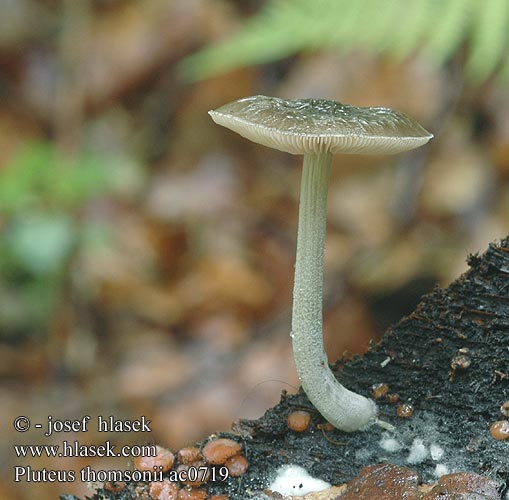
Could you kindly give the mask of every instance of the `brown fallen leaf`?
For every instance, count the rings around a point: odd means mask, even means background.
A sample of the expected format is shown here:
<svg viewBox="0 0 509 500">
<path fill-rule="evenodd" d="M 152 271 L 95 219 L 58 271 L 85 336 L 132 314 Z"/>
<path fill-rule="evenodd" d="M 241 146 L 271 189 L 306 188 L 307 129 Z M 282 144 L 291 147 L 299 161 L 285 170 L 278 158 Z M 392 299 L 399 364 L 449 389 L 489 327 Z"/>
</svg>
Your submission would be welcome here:
<svg viewBox="0 0 509 500">
<path fill-rule="evenodd" d="M 463 472 L 442 476 L 434 487 L 426 494 L 422 498 L 422 500 L 500 500 L 500 496 L 497 491 L 497 483 L 494 481 L 478 474 Z"/>
<path fill-rule="evenodd" d="M 417 500 L 421 497 L 417 487 L 420 482 L 420 477 L 417 472 L 407 467 L 389 464 L 378 464 L 372 466 L 364 467 L 357 477 L 348 482 L 345 493 L 340 496 L 341 500 L 371 500 L 375 499 L 380 500 Z"/>
</svg>

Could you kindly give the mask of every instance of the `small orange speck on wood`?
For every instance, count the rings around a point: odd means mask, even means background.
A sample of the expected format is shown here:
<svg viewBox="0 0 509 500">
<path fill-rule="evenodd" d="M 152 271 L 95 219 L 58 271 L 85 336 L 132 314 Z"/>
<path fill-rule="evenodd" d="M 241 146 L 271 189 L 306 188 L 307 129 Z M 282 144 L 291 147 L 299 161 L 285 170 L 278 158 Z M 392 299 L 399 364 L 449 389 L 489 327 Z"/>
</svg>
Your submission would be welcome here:
<svg viewBox="0 0 509 500">
<path fill-rule="evenodd" d="M 292 430 L 296 432 L 303 432 L 308 429 L 311 422 L 311 416 L 308 412 L 299 410 L 290 413 L 287 418 L 288 427 Z"/>
<path fill-rule="evenodd" d="M 497 440 L 504 440 L 509 438 L 509 421 L 505 420 L 501 420 L 493 423 L 490 427 L 490 433 L 493 438 Z"/>
<path fill-rule="evenodd" d="M 200 460 L 200 452 L 199 448 L 195 447 L 184 447 L 179 450 L 177 454 L 177 458 L 181 464 L 190 464 L 196 461 Z"/>
<path fill-rule="evenodd" d="M 408 403 L 404 403 L 400 405 L 399 405 L 396 410 L 398 417 L 405 419 L 408 419 L 412 417 L 414 412 L 414 406 Z"/>
<path fill-rule="evenodd" d="M 116 493 L 118 493 L 125 489 L 126 485 L 126 483 L 122 481 L 108 481 L 104 483 L 103 488 L 104 489 L 111 492 Z"/>
<path fill-rule="evenodd" d="M 377 399 L 387 395 L 389 391 L 389 386 L 385 383 L 376 383 L 378 384 L 373 384 L 371 387 L 371 391 L 374 398 Z"/>
<path fill-rule="evenodd" d="M 174 454 L 169 450 L 165 448 L 160 446 L 156 446 L 156 456 L 153 457 L 149 456 L 144 456 L 136 457 L 133 462 L 136 469 L 140 471 L 154 471 L 154 467 L 162 467 L 162 472 L 166 472 L 172 468 L 175 460 Z"/>
<path fill-rule="evenodd" d="M 249 462 L 248 462 L 247 458 L 240 454 L 232 457 L 226 460 L 225 465 L 228 469 L 230 477 L 239 477 L 244 474 L 247 470 L 249 466 Z"/>
<path fill-rule="evenodd" d="M 178 487 L 176 483 L 172 482 L 167 479 L 162 480 L 164 481 L 155 481 L 150 484 L 149 492 L 151 497 L 155 500 L 177 500 L 178 496 Z"/>
<path fill-rule="evenodd" d="M 202 449 L 202 455 L 208 463 L 215 465 L 224 464 L 227 459 L 240 453 L 242 447 L 237 442 L 227 438 L 219 438 L 208 442 Z"/>
</svg>

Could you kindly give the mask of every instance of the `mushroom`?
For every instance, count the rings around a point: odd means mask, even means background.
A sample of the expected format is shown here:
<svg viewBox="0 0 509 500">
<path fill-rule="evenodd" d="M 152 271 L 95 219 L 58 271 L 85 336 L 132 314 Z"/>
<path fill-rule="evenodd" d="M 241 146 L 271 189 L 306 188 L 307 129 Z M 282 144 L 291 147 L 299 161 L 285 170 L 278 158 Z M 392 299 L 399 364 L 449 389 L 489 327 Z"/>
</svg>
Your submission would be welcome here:
<svg viewBox="0 0 509 500">
<path fill-rule="evenodd" d="M 253 141 L 288 153 L 304 155 L 298 228 L 291 334 L 296 369 L 303 389 L 322 416 L 338 429 L 349 432 L 363 428 L 376 419 L 377 409 L 373 401 L 347 389 L 338 382 L 330 370 L 323 343 L 322 330 L 323 267 L 326 227 L 326 204 L 329 178 L 333 154 L 339 153 L 390 154 L 412 149 L 427 143 L 433 136 L 414 120 L 400 112 L 385 108 L 370 108 L 356 107 L 328 100 L 311 99 L 289 100 L 263 96 L 254 96 L 241 99 L 208 112 L 214 121 Z"/>
</svg>

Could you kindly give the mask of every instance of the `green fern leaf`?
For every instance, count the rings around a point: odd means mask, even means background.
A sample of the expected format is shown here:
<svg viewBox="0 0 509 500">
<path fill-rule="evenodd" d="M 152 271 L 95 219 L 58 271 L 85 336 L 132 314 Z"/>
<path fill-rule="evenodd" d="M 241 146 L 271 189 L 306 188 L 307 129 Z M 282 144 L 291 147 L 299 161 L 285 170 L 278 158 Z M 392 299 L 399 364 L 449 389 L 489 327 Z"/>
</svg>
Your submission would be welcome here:
<svg viewBox="0 0 509 500">
<path fill-rule="evenodd" d="M 417 51 L 421 51 L 437 64 L 443 64 L 465 45 L 469 50 L 465 71 L 468 78 L 476 83 L 480 83 L 501 67 L 509 79 L 509 44 L 508 37 L 509 15 L 509 0 L 404 0 L 270 0 L 258 14 L 248 19 L 239 31 L 226 40 L 208 47 L 184 60 L 180 66 L 181 74 L 188 80 L 197 80 L 244 66 L 269 62 L 301 52 L 333 47 L 341 52 L 359 49 L 377 55 L 386 54 L 399 62 Z"/>
<path fill-rule="evenodd" d="M 450 58 L 459 47 L 472 21 L 473 1 L 479 0 L 449 0 L 446 2 L 442 2 L 443 6 L 439 14 L 434 21 L 433 31 L 433 35 L 428 37 L 422 50 L 433 60 L 438 63 L 443 63 Z"/>
<path fill-rule="evenodd" d="M 327 39 L 328 45 L 336 48 L 343 52 L 355 45 L 360 29 L 363 25 L 362 21 L 365 14 L 367 0 L 359 0 L 350 5 L 348 1 L 343 0 L 338 2 L 330 12 L 331 16 L 327 16 L 329 26 L 326 27 Z"/>
<path fill-rule="evenodd" d="M 368 0 L 365 9 L 365 19 L 369 19 L 362 27 L 358 28 L 358 43 L 359 47 L 368 51 L 373 54 L 379 54 L 387 50 L 391 43 L 391 35 L 394 24 L 394 20 L 400 13 L 401 0 L 387 0 L 383 3 L 378 0 Z"/>
<path fill-rule="evenodd" d="M 475 18 L 478 20 L 474 27 L 471 43 L 470 55 L 467 61 L 466 68 L 466 75 L 478 83 L 490 76 L 494 71 L 502 59 L 507 59 L 508 49 L 509 3 L 507 0 L 485 0 L 476 4 L 476 9 Z"/>
<path fill-rule="evenodd" d="M 191 81 L 206 78 L 210 76 L 248 65 L 266 63 L 277 59 L 286 57 L 304 48 L 311 43 L 313 32 L 309 29 L 302 31 L 303 19 L 306 14 L 306 7 L 310 3 L 302 0 L 281 0 L 270 2 L 262 9 L 260 13 L 248 20 L 242 28 L 229 39 L 210 46 L 184 60 L 179 67 L 184 78 Z"/>
<path fill-rule="evenodd" d="M 433 17 L 433 2 L 428 0 L 408 2 L 404 1 L 400 3 L 399 21 L 394 24 L 394 29 L 388 49 L 391 56 L 397 61 L 401 61 L 405 59 L 419 47 L 425 35 L 428 31 Z"/>
</svg>

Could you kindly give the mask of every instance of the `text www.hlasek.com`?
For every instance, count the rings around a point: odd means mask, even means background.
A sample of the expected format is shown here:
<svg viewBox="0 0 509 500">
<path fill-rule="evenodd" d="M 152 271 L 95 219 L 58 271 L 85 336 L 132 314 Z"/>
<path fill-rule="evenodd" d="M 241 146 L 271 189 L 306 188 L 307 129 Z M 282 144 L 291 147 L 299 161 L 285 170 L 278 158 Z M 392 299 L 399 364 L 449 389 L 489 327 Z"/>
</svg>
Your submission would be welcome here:
<svg viewBox="0 0 509 500">
<path fill-rule="evenodd" d="M 63 441 L 62 445 L 14 445 L 15 452 L 18 458 L 27 457 L 127 457 L 125 458 L 143 456 L 155 457 L 157 454 L 156 445 L 144 445 L 140 446 L 136 445 L 131 446 L 127 445 L 121 447 L 116 452 L 116 446 L 109 441 L 105 441 L 102 445 L 82 445 L 77 441 L 71 442 Z"/>
</svg>

